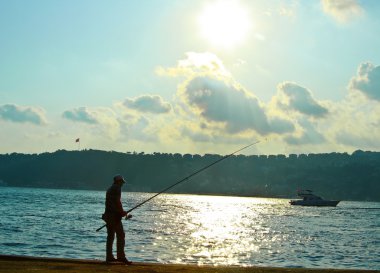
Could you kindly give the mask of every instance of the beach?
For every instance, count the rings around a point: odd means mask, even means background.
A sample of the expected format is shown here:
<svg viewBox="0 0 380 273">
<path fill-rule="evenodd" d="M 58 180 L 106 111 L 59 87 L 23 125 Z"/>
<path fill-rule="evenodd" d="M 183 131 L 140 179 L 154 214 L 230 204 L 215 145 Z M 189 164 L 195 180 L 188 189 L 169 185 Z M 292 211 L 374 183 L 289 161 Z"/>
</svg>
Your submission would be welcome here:
<svg viewBox="0 0 380 273">
<path fill-rule="evenodd" d="M 243 273 L 277 273 L 281 272 L 294 273 L 315 273 L 319 272 L 324 273 L 352 273 L 356 272 L 371 273 L 380 272 L 376 270 L 340 269 L 319 269 L 297 268 L 258 267 L 254 266 L 240 267 L 242 266 L 213 266 L 199 265 L 177 264 L 144 263 L 138 262 L 128 266 L 121 264 L 108 264 L 103 261 L 97 260 L 70 259 L 56 258 L 47 258 L 23 256 L 14 256 L 0 255 L 0 273 L 6 273 L 17 272 L 22 273 L 27 272 L 50 273 L 57 273 L 61 272 L 70 273 L 96 273 L 100 272 L 119 273 L 123 272 L 136 273 L 142 272 L 157 273 L 172 273 L 176 272 L 193 273 Z"/>
</svg>

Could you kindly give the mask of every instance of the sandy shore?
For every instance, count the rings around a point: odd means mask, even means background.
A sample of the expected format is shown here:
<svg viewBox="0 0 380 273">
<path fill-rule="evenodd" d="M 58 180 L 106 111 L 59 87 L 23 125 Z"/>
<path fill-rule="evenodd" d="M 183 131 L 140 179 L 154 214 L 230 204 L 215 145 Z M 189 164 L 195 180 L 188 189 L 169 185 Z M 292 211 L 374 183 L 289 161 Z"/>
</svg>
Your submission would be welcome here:
<svg viewBox="0 0 380 273">
<path fill-rule="evenodd" d="M 291 268 L 251 267 L 225 266 L 200 266 L 194 265 L 172 264 L 144 263 L 140 263 L 136 262 L 129 266 L 117 264 L 111 265 L 107 264 L 103 261 L 93 260 L 62 259 L 54 258 L 46 258 L 15 256 L 10 256 L 0 255 L 0 273 L 12 273 L 16 272 L 21 273 L 25 272 L 50 273 L 57 273 L 61 272 L 70 273 L 91 273 L 106 272 L 113 273 L 126 272 L 131 273 L 138 272 L 161 273 L 161 272 L 170 273 L 178 272 L 193 273 L 242 273 L 277 273 L 281 272 L 296 273 L 314 273 L 318 272 L 325 273 L 346 273 L 363 272 L 367 273 L 374 272 L 379 273 L 380 271 L 376 270 L 361 270 L 331 269 L 315 269 Z"/>
</svg>

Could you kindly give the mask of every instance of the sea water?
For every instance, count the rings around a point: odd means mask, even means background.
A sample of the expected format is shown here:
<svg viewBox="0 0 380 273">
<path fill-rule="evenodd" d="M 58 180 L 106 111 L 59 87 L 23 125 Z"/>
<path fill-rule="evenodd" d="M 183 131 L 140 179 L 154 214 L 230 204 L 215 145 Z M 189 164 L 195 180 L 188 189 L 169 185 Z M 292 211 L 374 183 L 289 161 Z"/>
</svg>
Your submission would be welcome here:
<svg viewBox="0 0 380 273">
<path fill-rule="evenodd" d="M 169 194 L 162 194 L 135 210 L 131 220 L 123 221 L 126 234 L 126 256 L 133 261 L 169 263 L 181 263 L 223 265 L 326 268 L 380 269 L 380 203 L 372 202 L 355 202 L 343 201 L 336 207 L 308 207 L 290 206 L 287 199 L 280 199 Z M 89 259 L 105 259 L 106 230 L 95 231 L 105 223 L 100 218 L 104 208 L 105 192 L 93 191 L 63 190 L 0 187 L 0 254 Z M 125 210 L 138 204 L 154 194 L 123 192 L 122 197 Z"/>
</svg>

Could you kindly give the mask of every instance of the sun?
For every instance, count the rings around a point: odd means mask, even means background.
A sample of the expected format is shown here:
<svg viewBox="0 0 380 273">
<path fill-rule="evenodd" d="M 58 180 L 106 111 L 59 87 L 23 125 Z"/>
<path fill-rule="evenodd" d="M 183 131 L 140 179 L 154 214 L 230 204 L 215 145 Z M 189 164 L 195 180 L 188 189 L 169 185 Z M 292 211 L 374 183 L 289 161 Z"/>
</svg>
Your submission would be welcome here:
<svg viewBox="0 0 380 273">
<path fill-rule="evenodd" d="M 242 43 L 246 38 L 252 26 L 252 23 L 250 19 L 249 14 L 238 1 L 218 0 L 220 1 L 215 1 L 205 6 L 198 18 L 199 25 L 202 36 L 208 41 L 215 46 L 229 48 Z"/>
</svg>

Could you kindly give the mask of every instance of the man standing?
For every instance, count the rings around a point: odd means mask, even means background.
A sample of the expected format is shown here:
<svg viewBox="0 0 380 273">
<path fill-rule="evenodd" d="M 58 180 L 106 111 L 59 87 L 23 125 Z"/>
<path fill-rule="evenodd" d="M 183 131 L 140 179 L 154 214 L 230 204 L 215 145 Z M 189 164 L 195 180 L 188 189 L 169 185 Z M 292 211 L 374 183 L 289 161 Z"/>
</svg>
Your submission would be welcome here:
<svg viewBox="0 0 380 273">
<path fill-rule="evenodd" d="M 107 231 L 106 256 L 106 262 L 112 262 L 116 261 L 118 262 L 122 262 L 126 264 L 132 264 L 125 256 L 124 248 L 125 244 L 125 234 L 121 220 L 125 216 L 129 218 L 133 217 L 123 210 L 121 199 L 121 189 L 122 185 L 126 182 L 122 175 L 116 175 L 113 179 L 113 183 L 111 187 L 107 190 L 106 195 L 105 208 L 105 212 L 102 217 L 106 223 Z M 117 250 L 117 259 L 114 258 L 113 253 L 113 245 L 115 234 L 116 232 Z"/>
</svg>

